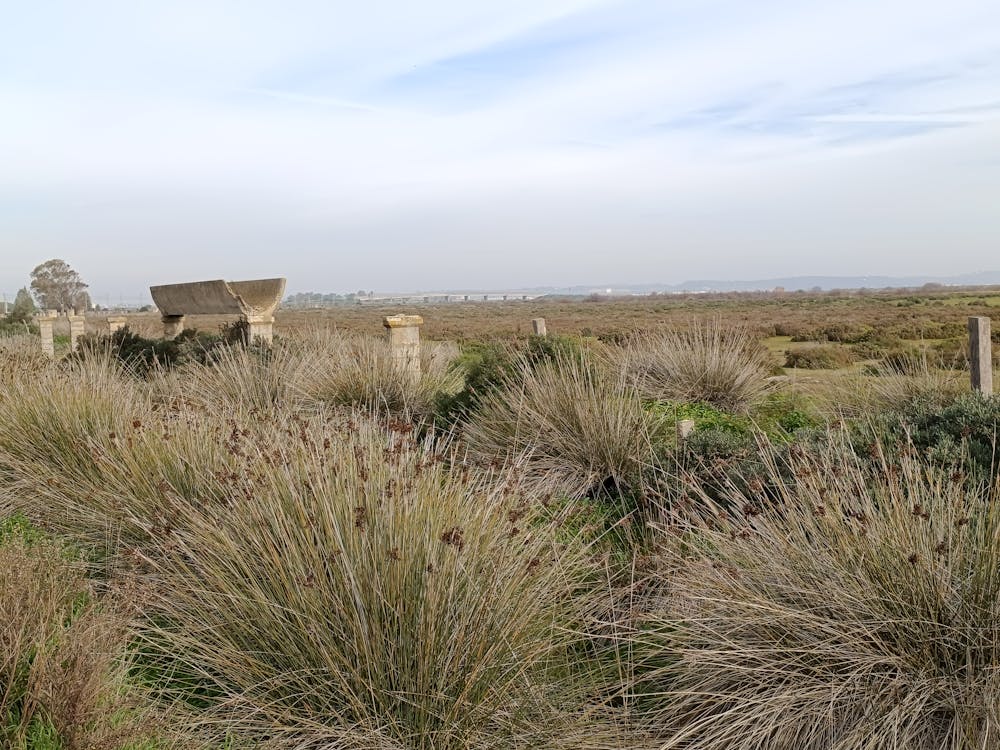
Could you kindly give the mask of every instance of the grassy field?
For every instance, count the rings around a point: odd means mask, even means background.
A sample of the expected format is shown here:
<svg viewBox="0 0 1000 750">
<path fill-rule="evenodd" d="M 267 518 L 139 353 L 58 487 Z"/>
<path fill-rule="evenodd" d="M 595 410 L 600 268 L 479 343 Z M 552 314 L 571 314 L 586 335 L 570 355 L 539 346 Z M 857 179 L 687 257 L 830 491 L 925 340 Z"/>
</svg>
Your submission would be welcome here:
<svg viewBox="0 0 1000 750">
<path fill-rule="evenodd" d="M 426 319 L 419 375 L 399 368 L 381 334 L 381 316 L 398 310 L 362 306 L 278 314 L 275 344 L 250 346 L 216 331 L 222 319 L 194 321 L 204 333 L 157 341 L 158 316 L 136 316 L 112 339 L 89 335 L 78 353 L 50 362 L 33 336 L 0 337 L 0 744 L 15 750 L 321 749 L 773 750 L 968 750 L 1000 745 L 1000 519 L 995 456 L 1000 399 L 970 393 L 961 354 L 965 316 L 985 311 L 982 291 L 948 295 L 748 296 L 415 306 Z M 546 317 L 550 337 L 528 336 L 532 317 Z"/>
<path fill-rule="evenodd" d="M 551 300 L 433 304 L 413 304 L 404 310 L 399 306 L 353 305 L 311 310 L 279 310 L 276 315 L 275 331 L 287 334 L 316 327 L 333 327 L 346 332 L 379 333 L 383 316 L 406 311 L 424 316 L 424 335 L 433 339 L 466 340 L 530 335 L 532 318 L 545 317 L 550 334 L 612 336 L 689 323 L 693 317 L 718 316 L 728 324 L 745 324 L 763 336 L 796 335 L 822 339 L 824 330 L 833 327 L 857 328 L 868 326 L 899 335 L 904 339 L 945 338 L 963 333 L 967 316 L 988 315 L 1000 300 L 1000 296 L 975 290 L 917 294 L 896 292 L 825 294 L 792 293 L 786 294 L 675 295 L 626 298 L 600 298 L 593 301 L 567 301 Z M 157 313 L 130 315 L 130 326 L 147 335 L 159 335 L 160 325 Z M 214 330 L 228 319 L 210 316 L 192 317 L 187 324 L 205 330 Z M 96 332 L 99 315 L 90 321 L 90 329 Z"/>
</svg>

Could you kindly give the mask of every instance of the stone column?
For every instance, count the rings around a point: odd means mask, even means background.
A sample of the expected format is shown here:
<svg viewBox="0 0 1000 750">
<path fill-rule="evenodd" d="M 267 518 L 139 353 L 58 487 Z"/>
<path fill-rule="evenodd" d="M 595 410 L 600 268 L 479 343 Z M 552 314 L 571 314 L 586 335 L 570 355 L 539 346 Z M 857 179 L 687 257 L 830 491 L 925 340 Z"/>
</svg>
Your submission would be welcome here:
<svg viewBox="0 0 1000 750">
<path fill-rule="evenodd" d="M 273 343 L 273 321 L 274 319 L 272 315 L 246 315 L 242 317 L 248 326 L 247 336 L 250 344 L 256 340 L 260 340 L 268 344 Z"/>
<path fill-rule="evenodd" d="M 57 317 L 56 311 L 52 310 L 45 310 L 35 316 L 35 320 L 39 328 L 40 334 L 42 351 L 49 357 L 54 359 L 55 355 L 53 327 L 54 322 Z"/>
<path fill-rule="evenodd" d="M 106 318 L 107 331 L 107 335 L 112 335 L 128 325 L 127 317 L 123 316 L 110 316 Z"/>
<path fill-rule="evenodd" d="M 162 315 L 161 320 L 163 324 L 163 334 L 165 339 L 172 339 L 179 335 L 184 329 L 184 315 Z"/>
<path fill-rule="evenodd" d="M 395 315 L 384 318 L 383 324 L 387 331 L 387 336 L 392 356 L 398 366 L 415 378 L 419 378 L 421 373 L 419 329 L 423 322 L 423 317 L 416 315 Z"/>
<path fill-rule="evenodd" d="M 77 351 L 79 346 L 79 340 L 85 333 L 85 325 L 86 319 L 84 315 L 70 314 L 68 316 L 70 327 L 71 351 Z"/>
<path fill-rule="evenodd" d="M 534 335 L 543 337 L 547 335 L 546 322 L 544 318 L 535 318 L 531 322 Z"/>
<path fill-rule="evenodd" d="M 969 341 L 969 355 L 971 375 L 971 385 L 973 390 L 985 396 L 991 395 L 993 391 L 993 382 L 991 343 L 991 322 L 989 317 L 969 317 L 968 321 Z"/>
</svg>

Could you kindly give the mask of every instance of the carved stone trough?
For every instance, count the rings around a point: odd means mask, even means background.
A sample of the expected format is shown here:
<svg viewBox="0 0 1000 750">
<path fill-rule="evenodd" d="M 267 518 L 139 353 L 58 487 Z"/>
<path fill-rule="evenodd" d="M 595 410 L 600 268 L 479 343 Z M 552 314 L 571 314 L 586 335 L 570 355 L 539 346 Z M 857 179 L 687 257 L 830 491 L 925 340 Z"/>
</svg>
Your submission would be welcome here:
<svg viewBox="0 0 1000 750">
<path fill-rule="evenodd" d="M 273 335 L 273 314 L 279 305 L 286 286 L 286 279 L 282 278 L 240 281 L 215 280 L 151 286 L 150 290 L 153 300 L 160 312 L 166 338 L 173 338 L 183 331 L 185 315 L 237 315 L 248 324 L 249 340 L 260 339 L 270 343 Z"/>
</svg>

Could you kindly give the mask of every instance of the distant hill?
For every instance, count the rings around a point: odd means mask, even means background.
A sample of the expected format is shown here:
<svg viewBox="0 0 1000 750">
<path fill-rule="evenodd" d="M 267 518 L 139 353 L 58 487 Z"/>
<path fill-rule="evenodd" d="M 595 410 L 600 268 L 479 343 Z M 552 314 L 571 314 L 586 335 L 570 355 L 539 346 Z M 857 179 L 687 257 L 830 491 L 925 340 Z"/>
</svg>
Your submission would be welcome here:
<svg viewBox="0 0 1000 750">
<path fill-rule="evenodd" d="M 919 287 L 929 283 L 936 283 L 948 286 L 979 286 L 1000 284 L 1000 271 L 986 271 L 946 277 L 936 276 L 798 276 L 748 280 L 695 279 L 676 284 L 650 283 L 607 286 L 595 285 L 591 287 L 577 286 L 551 290 L 555 293 L 566 293 L 575 295 L 588 294 L 611 288 L 615 294 L 663 292 L 712 292 L 767 291 L 780 287 L 787 291 L 809 290 L 854 289 L 868 288 L 873 289 Z"/>
</svg>

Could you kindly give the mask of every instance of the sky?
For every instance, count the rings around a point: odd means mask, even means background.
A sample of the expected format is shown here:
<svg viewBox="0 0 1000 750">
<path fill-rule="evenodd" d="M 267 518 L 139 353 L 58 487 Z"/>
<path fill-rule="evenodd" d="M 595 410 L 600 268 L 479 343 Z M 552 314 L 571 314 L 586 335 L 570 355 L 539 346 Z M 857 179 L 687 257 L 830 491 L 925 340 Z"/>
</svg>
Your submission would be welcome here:
<svg viewBox="0 0 1000 750">
<path fill-rule="evenodd" d="M 212 278 L 288 277 L 288 291 L 401 291 L 678 282 L 693 278 L 752 279 L 796 275 L 951 275 L 1000 267 L 1000 5 L 994 0 L 471 0 L 281 0 L 199 0 L 191 2 L 0 0 L 0 291 L 14 292 L 46 258 L 64 258 L 84 276 L 97 301 L 141 298 L 149 285 Z"/>
</svg>

